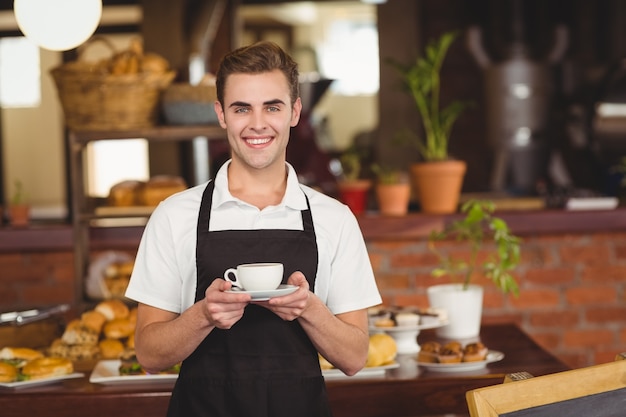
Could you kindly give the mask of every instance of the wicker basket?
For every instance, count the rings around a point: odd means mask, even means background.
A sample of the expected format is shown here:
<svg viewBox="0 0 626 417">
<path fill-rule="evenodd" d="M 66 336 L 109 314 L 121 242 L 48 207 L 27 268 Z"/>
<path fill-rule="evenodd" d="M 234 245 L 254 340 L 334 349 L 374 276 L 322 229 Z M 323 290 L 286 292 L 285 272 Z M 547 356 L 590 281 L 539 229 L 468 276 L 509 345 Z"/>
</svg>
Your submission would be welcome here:
<svg viewBox="0 0 626 417">
<path fill-rule="evenodd" d="M 57 87 L 67 126 L 73 130 L 129 130 L 150 127 L 156 124 L 159 113 L 161 93 L 170 85 L 176 74 L 173 70 L 161 74 L 153 73 L 145 73 L 113 75 L 102 70 L 98 65 L 78 61 L 67 63 L 50 71 Z"/>
</svg>

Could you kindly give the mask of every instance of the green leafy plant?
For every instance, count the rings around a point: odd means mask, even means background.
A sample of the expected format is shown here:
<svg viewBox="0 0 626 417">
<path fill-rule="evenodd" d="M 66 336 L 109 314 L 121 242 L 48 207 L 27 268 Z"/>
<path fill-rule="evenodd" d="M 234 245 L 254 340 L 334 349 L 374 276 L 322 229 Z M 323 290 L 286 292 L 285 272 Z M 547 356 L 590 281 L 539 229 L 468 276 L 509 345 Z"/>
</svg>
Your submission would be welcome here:
<svg viewBox="0 0 626 417">
<path fill-rule="evenodd" d="M 379 184 L 395 184 L 407 182 L 409 181 L 408 176 L 406 170 L 384 166 L 377 164 L 371 164 L 371 170 L 375 175 Z"/>
<path fill-rule="evenodd" d="M 367 157 L 366 151 L 353 144 L 349 147 L 340 155 L 339 160 L 341 164 L 343 179 L 347 181 L 356 181 L 362 176 L 362 160 Z"/>
<path fill-rule="evenodd" d="M 429 247 L 438 257 L 441 264 L 431 273 L 436 277 L 448 276 L 457 281 L 462 281 L 464 290 L 468 287 L 475 273 L 479 272 L 492 281 L 504 294 L 511 293 L 517 296 L 519 292 L 519 287 L 511 272 L 518 266 L 520 259 L 520 238 L 512 234 L 507 224 L 503 219 L 494 216 L 495 206 L 492 201 L 470 200 L 462 205 L 461 210 L 465 217 L 452 223 L 441 231 L 433 231 L 429 238 Z M 435 243 L 450 239 L 467 243 L 471 249 L 469 259 L 455 258 L 440 251 Z M 489 253 L 484 261 L 480 262 L 478 256 L 484 244 L 488 239 L 492 239 L 495 247 L 493 251 Z"/>
<path fill-rule="evenodd" d="M 457 32 L 447 32 L 437 39 L 429 42 L 425 49 L 423 56 L 419 56 L 412 65 L 404 65 L 393 61 L 389 62 L 398 70 L 420 113 L 424 130 L 424 138 L 417 135 L 409 135 L 415 138 L 411 142 L 417 149 L 425 161 L 444 161 L 449 159 L 448 149 L 450 133 L 456 120 L 468 104 L 460 101 L 454 101 L 443 108 L 440 103 L 440 89 L 441 85 L 440 74 L 444 60 L 451 45 L 457 37 Z M 408 140 L 406 134 L 404 142 Z"/>
<path fill-rule="evenodd" d="M 14 205 L 21 205 L 26 203 L 27 199 L 27 195 L 24 189 L 23 184 L 20 180 L 15 180 L 14 185 L 14 190 L 11 199 L 11 204 Z"/>
</svg>

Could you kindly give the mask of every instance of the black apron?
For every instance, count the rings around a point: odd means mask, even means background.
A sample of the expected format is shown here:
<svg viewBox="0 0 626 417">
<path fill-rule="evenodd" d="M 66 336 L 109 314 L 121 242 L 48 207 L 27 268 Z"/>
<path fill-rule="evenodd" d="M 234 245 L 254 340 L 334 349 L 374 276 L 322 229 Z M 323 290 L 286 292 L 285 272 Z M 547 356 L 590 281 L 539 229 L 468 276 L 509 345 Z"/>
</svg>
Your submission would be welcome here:
<svg viewBox="0 0 626 417">
<path fill-rule="evenodd" d="M 312 417 L 331 416 L 324 382 L 320 369 L 317 351 L 297 320 L 284 321 L 266 308 L 249 303 L 242 318 L 229 330 L 214 329 L 188 358 L 184 361 L 170 401 L 168 417 L 192 417 L 196 416 L 217 417 Z M 225 270 L 243 263 L 264 262 L 280 262 L 284 264 L 283 285 L 293 271 L 302 271 L 307 278 L 312 292 L 314 288 L 318 257 L 317 247 L 309 203 L 307 198 L 308 209 L 302 212 L 304 230 L 230 230 L 209 232 L 209 227 L 214 181 L 210 181 L 204 192 L 198 220 L 196 261 L 197 265 L 197 277 L 196 302 L 203 299 L 205 291 L 216 277 L 222 277 Z"/>
</svg>

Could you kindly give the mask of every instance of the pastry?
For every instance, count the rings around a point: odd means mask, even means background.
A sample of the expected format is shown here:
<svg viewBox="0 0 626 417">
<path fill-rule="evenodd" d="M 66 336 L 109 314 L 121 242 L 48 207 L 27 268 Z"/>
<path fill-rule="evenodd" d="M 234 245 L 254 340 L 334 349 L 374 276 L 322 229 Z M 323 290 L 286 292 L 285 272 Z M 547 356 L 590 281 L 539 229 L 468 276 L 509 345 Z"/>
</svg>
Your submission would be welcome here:
<svg viewBox="0 0 626 417">
<path fill-rule="evenodd" d="M 27 380 L 33 380 L 65 375 L 71 374 L 74 371 L 73 364 L 69 359 L 60 357 L 43 357 L 30 361 L 21 369 L 21 373 L 25 376 Z"/>
<path fill-rule="evenodd" d="M 457 363 L 462 361 L 463 355 L 463 348 L 461 343 L 457 341 L 453 341 L 445 344 L 441 349 L 438 356 L 439 363 Z"/>
<path fill-rule="evenodd" d="M 120 340 L 114 339 L 104 339 L 99 342 L 100 355 L 104 359 L 117 359 L 121 358 L 125 350 L 124 344 Z"/>
<path fill-rule="evenodd" d="M 394 320 L 390 318 L 381 318 L 383 319 L 378 319 L 374 321 L 374 325 L 377 327 L 384 328 L 395 327 L 396 324 Z"/>
<path fill-rule="evenodd" d="M 128 306 L 121 301 L 116 299 L 109 300 L 103 301 L 96 305 L 95 310 L 101 313 L 105 316 L 108 321 L 115 319 L 127 318 L 130 312 Z"/>
<path fill-rule="evenodd" d="M 114 319 L 108 322 L 104 326 L 103 333 L 106 338 L 115 339 L 120 339 L 129 337 L 133 333 L 135 329 L 135 325 L 127 318 L 120 318 L 118 319 Z"/>
<path fill-rule="evenodd" d="M 410 312 L 400 312 L 395 315 L 395 321 L 397 326 L 401 326 L 414 327 L 419 325 L 420 317 L 418 314 Z"/>
<path fill-rule="evenodd" d="M 488 350 L 481 342 L 470 343 L 470 344 L 466 345 L 463 351 L 463 361 L 466 362 L 482 361 L 486 359 Z"/>
<path fill-rule="evenodd" d="M 64 343 L 68 345 L 84 345 L 93 346 L 97 345 L 99 337 L 99 333 L 94 331 L 90 328 L 83 324 L 81 320 L 77 319 L 69 322 L 61 338 Z"/>
<path fill-rule="evenodd" d="M 441 350 L 441 345 L 437 342 L 433 341 L 429 341 L 424 343 L 420 346 L 420 350 L 418 354 L 418 362 L 431 363 L 437 363 L 440 350 Z"/>
</svg>

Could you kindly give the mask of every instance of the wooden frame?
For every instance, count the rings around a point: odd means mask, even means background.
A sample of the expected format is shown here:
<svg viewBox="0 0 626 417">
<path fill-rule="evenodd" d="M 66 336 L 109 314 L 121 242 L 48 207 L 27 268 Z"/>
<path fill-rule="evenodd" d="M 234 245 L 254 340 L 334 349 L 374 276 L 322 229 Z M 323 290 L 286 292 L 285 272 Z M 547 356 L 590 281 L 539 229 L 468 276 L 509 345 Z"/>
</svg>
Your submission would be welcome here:
<svg viewBox="0 0 626 417">
<path fill-rule="evenodd" d="M 577 407 L 585 407 L 585 401 L 590 403 L 593 395 L 615 392 L 621 402 L 626 403 L 626 360 L 616 360 L 616 362 L 604 364 L 527 379 L 509 382 L 500 385 L 471 390 L 466 393 L 466 398 L 471 417 L 532 416 L 543 416 L 541 409 L 536 407 L 552 405 L 557 407 L 561 404 L 566 405 L 565 401 L 581 399 L 576 403 Z M 617 415 L 605 407 L 593 407 L 592 413 L 578 414 L 592 417 L 601 417 Z M 624 359 L 623 354 L 615 359 Z M 554 408 L 551 415 L 567 415 L 565 414 L 554 414 Z"/>
</svg>

